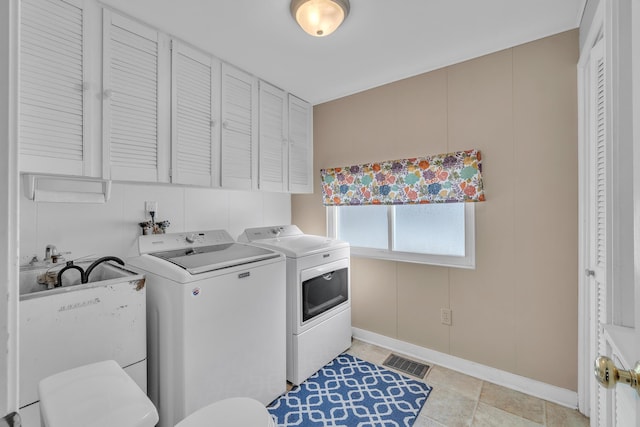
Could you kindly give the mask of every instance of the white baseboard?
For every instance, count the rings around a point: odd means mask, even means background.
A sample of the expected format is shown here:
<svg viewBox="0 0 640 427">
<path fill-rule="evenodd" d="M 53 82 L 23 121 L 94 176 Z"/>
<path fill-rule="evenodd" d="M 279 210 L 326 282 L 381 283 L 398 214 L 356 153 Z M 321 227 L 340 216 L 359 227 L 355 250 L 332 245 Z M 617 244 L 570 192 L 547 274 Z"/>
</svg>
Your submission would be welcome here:
<svg viewBox="0 0 640 427">
<path fill-rule="evenodd" d="M 496 384 L 573 409 L 577 409 L 578 397 L 576 392 L 511 373 L 464 359 L 419 346 L 358 328 L 352 328 L 354 338 L 369 343 L 450 369 Z"/>
</svg>

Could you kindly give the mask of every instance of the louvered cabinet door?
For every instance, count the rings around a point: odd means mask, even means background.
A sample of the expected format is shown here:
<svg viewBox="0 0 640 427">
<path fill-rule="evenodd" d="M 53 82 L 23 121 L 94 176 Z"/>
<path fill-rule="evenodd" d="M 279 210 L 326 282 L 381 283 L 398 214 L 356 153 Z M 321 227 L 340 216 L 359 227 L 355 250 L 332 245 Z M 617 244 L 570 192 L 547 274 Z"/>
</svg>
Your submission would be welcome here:
<svg viewBox="0 0 640 427">
<path fill-rule="evenodd" d="M 84 41 L 84 21 L 83 0 L 21 0 L 20 40 L 19 145 L 20 171 L 78 175 L 87 174 L 89 162 L 86 144 L 85 110 L 86 101 L 84 87 L 86 68 Z"/>
<path fill-rule="evenodd" d="M 607 126 L 607 113 L 606 74 L 604 50 L 604 43 L 601 39 L 591 50 L 589 81 L 590 94 L 589 99 L 589 159 L 588 166 L 589 174 L 588 191 L 589 215 L 587 237 L 587 245 L 589 253 L 587 268 L 591 310 L 590 340 L 592 344 L 590 361 L 594 361 L 599 354 L 610 356 L 607 342 L 603 327 L 611 322 L 611 303 L 607 272 L 608 254 L 607 242 L 608 218 L 608 194 L 607 147 L 608 143 Z M 611 425 L 609 418 L 611 411 L 607 390 L 600 386 L 592 379 L 593 394 L 592 411 L 592 419 L 596 420 L 597 425 Z"/>
<path fill-rule="evenodd" d="M 219 126 L 220 116 L 220 62 L 216 59 L 188 47 L 178 42 L 172 41 L 172 101 L 171 176 L 172 182 L 205 186 L 219 186 L 220 140 Z"/>
<path fill-rule="evenodd" d="M 158 111 L 160 104 L 170 102 L 163 97 L 159 64 L 164 60 L 163 55 L 168 55 L 168 46 L 164 46 L 157 31 L 104 9 L 103 22 L 103 151 L 105 165 L 104 176 L 116 180 L 147 181 L 154 182 L 160 180 L 162 166 L 165 160 L 162 155 L 159 144 L 160 137 Z"/>
<path fill-rule="evenodd" d="M 286 92 L 260 80 L 259 85 L 259 181 L 258 186 L 261 190 L 274 191 L 287 191 L 287 186 L 286 180 L 287 174 L 288 150 L 287 133 L 287 97 Z"/>
<path fill-rule="evenodd" d="M 310 104 L 290 94 L 289 95 L 289 169 L 288 183 L 289 191 L 293 193 L 313 193 L 313 148 L 312 125 L 312 108 Z"/>
<path fill-rule="evenodd" d="M 221 162 L 221 183 L 222 187 L 248 190 L 257 188 L 258 148 L 257 127 L 257 104 L 258 92 L 256 78 L 223 62 L 221 93 L 222 97 Z"/>
</svg>

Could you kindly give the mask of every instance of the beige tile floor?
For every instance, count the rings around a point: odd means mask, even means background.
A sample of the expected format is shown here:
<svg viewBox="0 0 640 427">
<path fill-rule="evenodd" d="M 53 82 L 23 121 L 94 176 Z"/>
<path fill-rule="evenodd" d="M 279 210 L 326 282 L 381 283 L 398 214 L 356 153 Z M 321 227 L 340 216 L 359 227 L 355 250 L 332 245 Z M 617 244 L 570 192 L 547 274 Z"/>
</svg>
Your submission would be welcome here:
<svg viewBox="0 0 640 427">
<path fill-rule="evenodd" d="M 484 427 L 532 427 L 536 426 L 559 427 L 580 427 L 589 426 L 589 419 L 577 411 L 463 374 L 441 367 L 432 365 L 424 381 L 433 388 L 421 412 L 414 423 L 414 427 L 456 427 L 461 426 Z M 357 340 L 354 340 L 348 353 L 361 359 L 376 364 L 381 365 L 392 351 Z"/>
</svg>

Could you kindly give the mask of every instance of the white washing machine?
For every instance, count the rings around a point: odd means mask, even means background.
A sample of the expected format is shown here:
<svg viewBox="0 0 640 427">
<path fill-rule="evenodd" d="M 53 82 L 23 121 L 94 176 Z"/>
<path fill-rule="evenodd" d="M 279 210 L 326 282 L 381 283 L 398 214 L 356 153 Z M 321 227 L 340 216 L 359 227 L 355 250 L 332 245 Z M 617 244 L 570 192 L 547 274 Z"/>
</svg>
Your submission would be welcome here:
<svg viewBox="0 0 640 427">
<path fill-rule="evenodd" d="M 350 252 L 349 243 L 325 237 L 304 234 L 296 225 L 248 228 L 237 240 L 282 252 L 287 258 L 287 380 L 295 384 L 299 384 L 351 346 L 351 337 Z"/>
<path fill-rule="evenodd" d="M 129 264 L 145 272 L 147 283 L 148 388 L 149 396 L 158 409 L 160 417 L 159 427 L 171 427 L 198 409 L 221 399 L 244 396 L 256 399 L 266 405 L 286 391 L 285 258 L 282 254 L 264 248 L 238 243 L 224 230 L 140 236 L 139 241 L 139 256 L 129 260 Z"/>
</svg>

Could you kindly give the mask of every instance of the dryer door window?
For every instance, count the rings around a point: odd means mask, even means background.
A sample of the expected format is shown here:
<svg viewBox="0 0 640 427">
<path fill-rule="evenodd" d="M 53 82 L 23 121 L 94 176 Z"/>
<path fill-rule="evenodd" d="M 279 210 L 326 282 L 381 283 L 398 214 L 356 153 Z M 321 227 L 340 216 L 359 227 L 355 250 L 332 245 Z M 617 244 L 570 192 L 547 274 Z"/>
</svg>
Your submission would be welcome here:
<svg viewBox="0 0 640 427">
<path fill-rule="evenodd" d="M 303 323 L 318 316 L 348 300 L 348 268 L 343 268 L 311 278 L 302 282 L 302 307 Z"/>
</svg>

